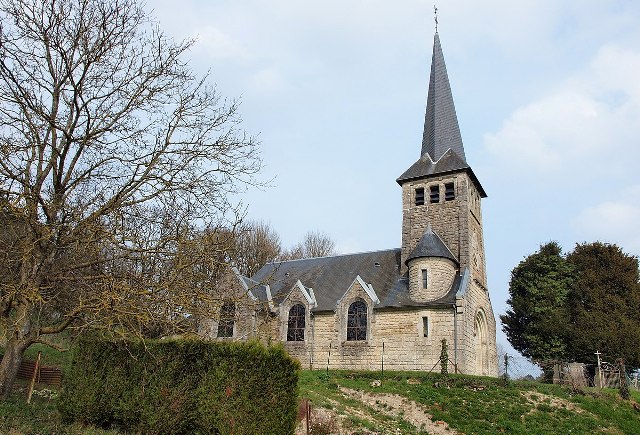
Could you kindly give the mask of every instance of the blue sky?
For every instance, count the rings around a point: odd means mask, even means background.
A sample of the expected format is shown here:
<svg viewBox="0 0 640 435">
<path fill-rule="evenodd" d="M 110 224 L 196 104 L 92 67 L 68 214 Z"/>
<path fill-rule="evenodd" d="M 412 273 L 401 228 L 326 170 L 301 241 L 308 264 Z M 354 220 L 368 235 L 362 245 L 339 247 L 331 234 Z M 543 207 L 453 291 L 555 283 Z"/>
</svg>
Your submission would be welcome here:
<svg viewBox="0 0 640 435">
<path fill-rule="evenodd" d="M 432 2 L 410 0 L 398 2 L 372 0 L 264 1 L 149 0 L 147 4 L 166 33 L 176 39 L 197 38 L 188 62 L 197 73 L 209 72 L 225 97 L 240 97 L 245 130 L 259 137 L 264 165 L 262 180 L 273 180 L 267 190 L 249 189 L 243 197 L 250 218 L 269 222 L 287 247 L 299 241 L 309 229 L 329 233 L 341 254 L 400 247 L 401 213 L 400 188 L 394 180 L 419 157 L 434 29 Z M 489 287 L 496 315 L 505 312 L 510 270 L 545 241 L 556 240 L 568 251 L 578 242 L 599 240 L 618 243 L 627 253 L 640 253 L 640 2 L 588 0 L 574 1 L 543 0 L 503 1 L 458 0 L 439 4 L 439 31 L 468 161 L 489 195 L 482 203 Z M 498 342 L 506 345 L 506 337 L 499 331 Z"/>
</svg>

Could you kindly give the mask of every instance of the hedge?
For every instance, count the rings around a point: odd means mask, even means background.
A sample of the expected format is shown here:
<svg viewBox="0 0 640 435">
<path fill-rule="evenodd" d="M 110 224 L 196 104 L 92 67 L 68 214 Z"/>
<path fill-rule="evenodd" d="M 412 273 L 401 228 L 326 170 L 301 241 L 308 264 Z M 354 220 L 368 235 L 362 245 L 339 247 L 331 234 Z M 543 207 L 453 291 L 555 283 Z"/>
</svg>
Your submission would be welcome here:
<svg viewBox="0 0 640 435">
<path fill-rule="evenodd" d="M 267 347 L 257 342 L 239 343 L 207 342 L 195 339 L 130 341 L 90 339 L 84 338 L 77 343 L 70 373 L 65 373 L 62 391 L 57 405 L 64 420 L 81 422 L 105 428 L 116 428 L 134 432 L 166 434 L 200 433 L 205 434 L 291 434 L 295 427 L 299 364 L 288 356 L 281 345 Z"/>
</svg>

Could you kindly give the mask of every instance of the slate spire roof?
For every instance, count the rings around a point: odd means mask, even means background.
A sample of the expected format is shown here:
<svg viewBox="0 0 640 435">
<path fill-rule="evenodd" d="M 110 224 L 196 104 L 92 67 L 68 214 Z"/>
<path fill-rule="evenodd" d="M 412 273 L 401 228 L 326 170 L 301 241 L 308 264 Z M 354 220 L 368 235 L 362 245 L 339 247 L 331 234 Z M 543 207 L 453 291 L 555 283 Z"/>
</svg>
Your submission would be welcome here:
<svg viewBox="0 0 640 435">
<path fill-rule="evenodd" d="M 438 33 L 434 34 L 434 41 L 425 119 L 421 152 L 420 158 L 396 180 L 401 185 L 408 181 L 433 176 L 464 171 L 468 173 L 478 189 L 482 198 L 487 196 L 471 168 L 467 163 L 450 85 L 443 54 Z"/>
<path fill-rule="evenodd" d="M 423 136 L 421 156 L 428 154 L 434 162 L 438 161 L 448 149 L 452 149 L 462 160 L 466 162 L 462 140 L 447 72 L 438 33 L 435 32 L 426 111 Z"/>
</svg>

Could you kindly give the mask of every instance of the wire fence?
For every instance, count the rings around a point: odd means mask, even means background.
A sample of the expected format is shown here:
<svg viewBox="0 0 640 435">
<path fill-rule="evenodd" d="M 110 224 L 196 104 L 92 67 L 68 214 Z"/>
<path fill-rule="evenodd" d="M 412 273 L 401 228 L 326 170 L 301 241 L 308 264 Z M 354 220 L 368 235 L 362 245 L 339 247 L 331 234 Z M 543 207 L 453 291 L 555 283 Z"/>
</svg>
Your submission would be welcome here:
<svg viewBox="0 0 640 435">
<path fill-rule="evenodd" d="M 533 362 L 527 358 L 517 355 L 510 355 L 505 353 L 499 357 L 499 373 L 501 377 L 519 380 L 540 380 L 577 387 L 620 388 L 624 385 L 630 389 L 640 391 L 640 372 L 632 373 L 628 371 L 622 359 L 611 358 L 614 362 L 605 361 L 603 353 L 595 352 L 597 359 L 596 364 L 561 361 L 539 361 Z"/>
<path fill-rule="evenodd" d="M 539 379 L 542 375 L 542 370 L 538 365 L 533 363 L 527 358 L 517 355 L 511 355 L 505 353 L 499 357 L 498 363 L 499 375 L 502 377 L 506 377 L 510 379 L 527 380 L 534 380 Z"/>
</svg>

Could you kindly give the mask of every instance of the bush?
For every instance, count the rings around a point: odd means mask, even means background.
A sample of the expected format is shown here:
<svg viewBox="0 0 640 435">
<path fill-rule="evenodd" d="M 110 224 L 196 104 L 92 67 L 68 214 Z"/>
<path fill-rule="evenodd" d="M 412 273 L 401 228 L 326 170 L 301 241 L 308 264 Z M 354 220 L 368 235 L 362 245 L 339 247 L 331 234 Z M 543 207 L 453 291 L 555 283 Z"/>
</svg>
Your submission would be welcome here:
<svg viewBox="0 0 640 435">
<path fill-rule="evenodd" d="M 115 427 L 134 432 L 178 434 L 183 433 L 219 433 L 224 434 L 275 433 L 279 434 L 294 433 L 297 407 L 297 387 L 299 364 L 288 356 L 281 345 L 266 347 L 258 342 L 238 343 L 216 343 L 193 339 L 179 340 L 120 341 L 114 340 L 83 339 L 77 344 L 71 369 L 65 377 L 58 407 L 64 420 L 93 424 L 104 428 Z"/>
</svg>

